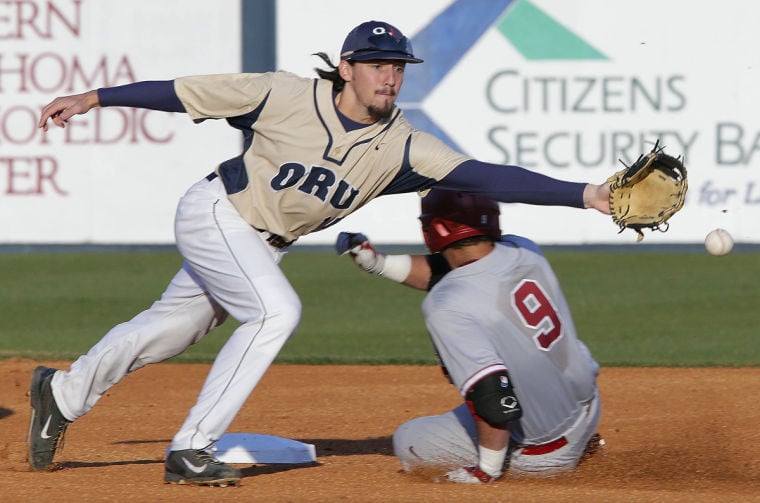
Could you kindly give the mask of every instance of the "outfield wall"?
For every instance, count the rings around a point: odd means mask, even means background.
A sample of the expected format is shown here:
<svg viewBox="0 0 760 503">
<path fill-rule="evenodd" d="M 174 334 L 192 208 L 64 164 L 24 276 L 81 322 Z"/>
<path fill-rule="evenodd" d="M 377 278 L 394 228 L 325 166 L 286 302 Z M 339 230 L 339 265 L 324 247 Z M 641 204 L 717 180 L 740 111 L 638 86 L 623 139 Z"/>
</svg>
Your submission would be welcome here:
<svg viewBox="0 0 760 503">
<path fill-rule="evenodd" d="M 760 92 L 760 35 L 752 24 L 760 17 L 760 3 L 726 0 L 719 6 L 676 0 L 669 1 L 607 2 L 600 0 L 436 0 L 364 2 L 349 0 L 282 0 L 275 3 L 276 66 L 310 77 L 320 61 L 311 54 L 321 50 L 336 58 L 346 31 L 369 18 L 390 20 L 410 36 L 423 65 L 410 65 L 399 101 L 413 125 L 434 132 L 473 157 L 490 162 L 518 164 L 551 176 L 578 181 L 602 181 L 620 165 L 618 159 L 630 162 L 659 138 L 669 153 L 685 155 L 690 172 L 690 190 L 684 210 L 674 218 L 669 233 L 648 235 L 647 242 L 666 244 L 699 242 L 712 227 L 726 227 L 739 241 L 760 244 L 760 174 L 756 157 L 760 154 Z M 174 207 L 182 192 L 221 161 L 238 154 L 241 138 L 221 120 L 194 125 L 185 115 L 111 108 L 98 110 L 71 121 L 68 128 L 43 134 L 35 126 L 40 107 L 55 96 L 140 80 L 170 79 L 180 75 L 242 71 L 244 58 L 271 51 L 272 47 L 254 47 L 240 21 L 271 2 L 248 2 L 243 10 L 240 0 L 134 0 L 127 2 L 84 0 L 21 1 L 0 3 L 0 243 L 171 243 Z M 525 234 L 544 244 L 633 243 L 634 233 L 618 234 L 608 219 L 592 211 L 504 204 L 502 221 L 505 231 Z M 379 199 L 334 227 L 302 239 L 305 244 L 329 244 L 340 230 L 362 230 L 378 242 L 419 242 L 415 194 Z"/>
</svg>

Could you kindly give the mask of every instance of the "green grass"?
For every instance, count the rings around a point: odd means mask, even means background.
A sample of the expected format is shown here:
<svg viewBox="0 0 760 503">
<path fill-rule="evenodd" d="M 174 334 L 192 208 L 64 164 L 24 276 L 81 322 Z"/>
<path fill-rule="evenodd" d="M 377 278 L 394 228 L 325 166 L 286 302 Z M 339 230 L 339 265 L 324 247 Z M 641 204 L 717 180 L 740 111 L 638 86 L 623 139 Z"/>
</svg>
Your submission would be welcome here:
<svg viewBox="0 0 760 503">
<path fill-rule="evenodd" d="M 757 332 L 760 322 L 758 303 L 760 299 L 760 255 L 751 253 L 730 255 L 718 258 L 702 254 L 655 253 L 649 254 L 598 254 L 562 253 L 548 255 L 554 265 L 572 309 L 579 335 L 590 347 L 599 361 L 607 365 L 714 365 L 733 366 L 760 365 L 760 339 Z"/>
<path fill-rule="evenodd" d="M 547 255 L 557 272 L 571 307 L 578 332 L 602 365 L 725 366 L 760 366 L 760 309 L 760 253 L 738 253 L 718 258 L 699 253 L 651 252 L 644 253 L 549 251 Z M 159 296 L 182 262 L 178 254 L 167 252 L 135 253 L 102 253 L 0 254 L 0 306 L 0 357 L 62 358 L 71 359 L 86 351 L 115 324 L 127 320 L 150 305 Z M 301 325 L 277 360 L 294 363 L 435 363 L 419 310 L 424 294 L 360 272 L 349 260 L 330 254 L 295 250 L 285 257 L 282 266 L 304 303 Z M 174 360 L 181 361 L 211 361 L 237 323 L 231 320 Z"/>
</svg>

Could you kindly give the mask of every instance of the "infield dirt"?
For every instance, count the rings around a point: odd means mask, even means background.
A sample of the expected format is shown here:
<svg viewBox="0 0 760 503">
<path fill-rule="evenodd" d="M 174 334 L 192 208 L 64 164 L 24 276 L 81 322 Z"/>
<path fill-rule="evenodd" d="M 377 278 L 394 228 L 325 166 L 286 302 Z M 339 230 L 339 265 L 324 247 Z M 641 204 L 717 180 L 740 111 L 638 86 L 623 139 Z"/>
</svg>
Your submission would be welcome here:
<svg viewBox="0 0 760 503">
<path fill-rule="evenodd" d="M 599 379 L 603 408 L 600 432 L 606 440 L 605 449 L 569 475 L 544 479 L 520 479 L 509 476 L 489 486 L 463 486 L 401 473 L 391 447 L 391 437 L 396 427 L 411 417 L 441 413 L 460 403 L 456 392 L 433 366 L 335 366 L 273 365 L 235 420 L 228 431 L 262 433 L 292 438 L 316 445 L 318 462 L 308 465 L 239 465 L 245 474 L 240 487 L 217 488 L 169 485 L 162 483 L 164 450 L 195 399 L 210 366 L 203 364 L 156 364 L 136 372 L 111 389 L 91 412 L 68 427 L 64 451 L 57 456 L 57 470 L 32 473 L 27 466 L 25 438 L 29 414 L 28 389 L 31 372 L 40 362 L 14 359 L 0 361 L 0 500 L 9 502 L 182 501 L 334 502 L 339 501 L 386 502 L 655 502 L 760 501 L 760 368 L 603 368 Z M 66 369 L 70 362 L 41 362 Z"/>
</svg>

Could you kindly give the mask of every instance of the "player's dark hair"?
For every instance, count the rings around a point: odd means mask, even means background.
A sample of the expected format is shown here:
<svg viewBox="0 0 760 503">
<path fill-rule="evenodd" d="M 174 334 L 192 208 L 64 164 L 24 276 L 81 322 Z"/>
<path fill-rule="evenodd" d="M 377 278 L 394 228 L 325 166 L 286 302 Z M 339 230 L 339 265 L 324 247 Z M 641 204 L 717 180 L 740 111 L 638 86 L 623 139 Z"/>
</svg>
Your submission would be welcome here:
<svg viewBox="0 0 760 503">
<path fill-rule="evenodd" d="M 477 236 L 473 236 L 464 238 L 460 240 L 453 242 L 445 248 L 455 248 L 460 249 L 465 247 L 470 246 L 483 242 L 495 242 L 496 240 L 490 236 L 481 235 Z"/>
<path fill-rule="evenodd" d="M 322 52 L 312 54 L 322 59 L 332 70 L 328 70 L 319 68 L 314 68 L 320 78 L 331 81 L 333 85 L 333 89 L 336 93 L 342 91 L 345 85 L 345 80 L 340 75 L 337 66 L 333 64 L 328 55 Z"/>
</svg>

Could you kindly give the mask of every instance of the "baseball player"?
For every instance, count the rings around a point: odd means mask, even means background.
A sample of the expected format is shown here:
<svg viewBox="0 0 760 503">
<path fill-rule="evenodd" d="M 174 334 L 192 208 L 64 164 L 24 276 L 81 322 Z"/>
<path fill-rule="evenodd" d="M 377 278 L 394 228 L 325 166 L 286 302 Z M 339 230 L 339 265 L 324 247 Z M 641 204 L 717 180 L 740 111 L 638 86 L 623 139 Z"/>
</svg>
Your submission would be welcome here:
<svg viewBox="0 0 760 503">
<path fill-rule="evenodd" d="M 440 469 L 451 482 L 484 484 L 502 477 L 506 460 L 512 474 L 553 474 L 575 468 L 585 453 L 595 452 L 602 440 L 595 432 L 600 416 L 600 401 L 596 381 L 599 368 L 586 346 L 577 338 L 570 310 L 550 265 L 533 242 L 520 236 L 501 235 L 497 202 L 475 195 L 433 189 L 422 200 L 421 224 L 430 256 L 387 255 L 377 252 L 362 234 L 340 233 L 336 246 L 339 253 L 351 253 L 360 268 L 429 292 L 422 305 L 426 325 L 445 372 L 462 396 L 464 403 L 450 412 L 437 416 L 416 418 L 400 426 L 393 436 L 394 450 L 405 470 Z"/>
<path fill-rule="evenodd" d="M 86 354 L 77 359 L 68 371 L 39 367 L 33 373 L 31 385 L 32 411 L 29 440 L 29 460 L 33 471 L 48 468 L 67 425 L 87 413 L 104 393 L 128 373 L 179 354 L 230 316 L 240 324 L 218 354 L 194 406 L 174 437 L 165 464 L 165 482 L 212 485 L 237 485 L 242 472 L 215 459 L 208 451 L 224 432 L 296 327 L 301 315 L 301 302 L 278 265 L 284 253 L 298 237 L 330 226 L 378 196 L 423 190 L 433 186 L 482 193 L 499 200 L 594 209 L 609 215 L 608 186 L 561 181 L 514 166 L 486 164 L 456 152 L 431 135 L 412 128 L 395 104 L 407 64 L 420 64 L 407 37 L 387 22 L 371 21 L 358 25 L 346 36 L 337 66 L 322 54 L 331 69 L 318 71 L 319 79 L 303 78 L 287 72 L 193 76 L 167 81 L 145 81 L 58 98 L 43 108 L 38 126 L 47 131 L 49 121 L 62 128 L 70 118 L 98 106 L 126 106 L 185 113 L 193 120 L 224 119 L 244 137 L 242 154 L 219 164 L 211 173 L 190 187 L 178 204 L 175 222 L 176 245 L 185 262 L 158 301 L 132 319 L 114 327 Z"/>
</svg>

